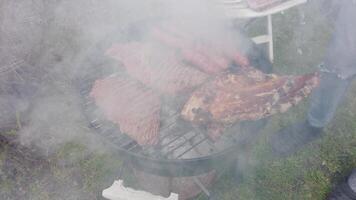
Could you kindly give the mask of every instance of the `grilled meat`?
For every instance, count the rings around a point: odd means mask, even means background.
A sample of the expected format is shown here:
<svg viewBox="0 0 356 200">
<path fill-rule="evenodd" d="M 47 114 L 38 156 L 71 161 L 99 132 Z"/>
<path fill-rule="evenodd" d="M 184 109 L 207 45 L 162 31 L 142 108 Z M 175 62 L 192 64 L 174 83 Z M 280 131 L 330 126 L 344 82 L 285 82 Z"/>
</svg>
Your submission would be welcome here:
<svg viewBox="0 0 356 200">
<path fill-rule="evenodd" d="M 235 74 L 227 73 L 223 73 L 194 92 L 184 107 L 181 113 L 183 118 L 196 124 L 205 125 L 209 130 L 212 126 L 212 132 L 216 135 L 216 130 L 219 130 L 221 126 L 244 120 L 257 120 L 279 112 L 284 112 L 301 101 L 305 97 L 310 94 L 312 89 L 318 85 L 318 78 L 315 73 L 302 76 L 288 76 L 266 75 L 259 71 L 252 68 L 246 68 L 240 72 Z"/>
<path fill-rule="evenodd" d="M 119 125 L 121 131 L 129 136 L 142 146 L 143 145 L 153 145 L 157 143 L 159 135 L 160 119 L 160 99 L 152 90 L 148 89 L 139 83 L 126 77 L 112 76 L 96 81 L 90 94 L 91 97 L 94 98 L 95 102 L 107 119 Z"/>
<path fill-rule="evenodd" d="M 225 70 L 230 67 L 232 63 L 236 64 L 240 66 L 247 66 L 249 63 L 247 57 L 233 47 L 229 45 L 221 43 L 212 43 L 207 41 L 199 42 L 191 40 L 195 38 L 186 34 L 178 31 L 171 27 L 166 26 L 165 29 L 159 28 L 155 28 L 152 32 L 152 36 L 162 43 L 172 48 L 177 49 L 180 53 L 180 55 L 185 62 L 189 63 L 198 68 L 204 72 L 210 74 L 216 74 Z"/>
<path fill-rule="evenodd" d="M 157 47 L 153 45 L 132 42 L 127 44 L 118 44 L 113 46 L 108 52 L 109 55 L 123 63 L 129 75 L 146 85 L 164 94 L 177 95 L 178 93 L 190 91 L 195 87 L 203 83 L 207 79 L 207 75 L 193 68 L 186 65 L 178 60 L 174 52 L 167 51 L 163 51 L 161 47 Z"/>
</svg>

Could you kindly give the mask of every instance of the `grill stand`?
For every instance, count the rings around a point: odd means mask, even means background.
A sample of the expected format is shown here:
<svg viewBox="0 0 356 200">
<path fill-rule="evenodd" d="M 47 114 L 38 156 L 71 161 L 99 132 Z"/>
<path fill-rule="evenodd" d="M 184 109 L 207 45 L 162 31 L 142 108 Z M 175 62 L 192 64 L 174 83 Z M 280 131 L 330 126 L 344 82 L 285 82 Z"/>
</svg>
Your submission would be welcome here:
<svg viewBox="0 0 356 200">
<path fill-rule="evenodd" d="M 179 194 L 174 193 L 170 193 L 169 197 L 158 196 L 160 195 L 155 195 L 147 191 L 140 189 L 136 189 L 130 188 L 130 186 L 126 187 L 124 186 L 125 174 L 132 174 L 131 170 L 134 168 L 130 164 L 130 160 L 125 159 L 119 171 L 118 178 L 119 179 L 114 181 L 113 185 L 108 188 L 103 190 L 102 195 L 105 198 L 109 200 L 167 200 L 179 200 Z M 203 192 L 195 197 L 201 197 L 201 195 L 206 196 L 206 199 L 209 200 L 215 199 L 211 192 L 204 185 L 198 177 L 192 177 L 195 183 L 201 190 Z M 229 168 L 230 164 L 234 164 L 235 165 L 238 160 L 237 159 L 230 162 L 232 163 L 226 165 L 217 172 L 216 176 L 215 181 L 219 179 Z"/>
</svg>

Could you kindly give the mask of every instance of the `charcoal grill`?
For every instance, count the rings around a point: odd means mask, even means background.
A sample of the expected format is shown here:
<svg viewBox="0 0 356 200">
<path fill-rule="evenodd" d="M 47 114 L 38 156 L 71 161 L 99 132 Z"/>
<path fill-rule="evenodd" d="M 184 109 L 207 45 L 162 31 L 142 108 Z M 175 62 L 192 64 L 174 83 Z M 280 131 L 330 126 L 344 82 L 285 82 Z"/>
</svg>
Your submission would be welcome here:
<svg viewBox="0 0 356 200">
<path fill-rule="evenodd" d="M 193 177 L 205 174 L 214 171 L 221 172 L 236 161 L 236 156 L 239 148 L 248 141 L 257 136 L 258 131 L 241 131 L 241 126 L 238 124 L 226 129 L 226 133 L 216 142 L 212 142 L 205 131 L 194 127 L 180 118 L 180 112 L 182 104 L 188 98 L 181 95 L 175 98 L 175 100 L 162 98 L 160 136 L 158 145 L 151 147 L 142 147 L 129 137 L 120 131 L 118 127 L 114 124 L 105 119 L 89 94 L 94 83 L 98 79 L 106 77 L 115 73 L 125 73 L 123 69 L 121 72 L 116 61 L 113 61 L 102 53 L 111 46 L 112 42 L 105 41 L 94 47 L 82 64 L 81 76 L 76 84 L 83 100 L 83 109 L 91 128 L 108 144 L 136 169 L 145 173 L 165 177 Z M 253 45 L 249 57 L 250 61 L 261 68 L 262 71 L 270 71 L 271 65 L 267 58 L 262 54 L 250 40 L 246 36 L 246 41 Z M 209 192 L 196 177 L 194 181 L 207 196 L 211 196 Z M 130 32 L 128 38 L 132 39 L 132 35 L 137 35 Z"/>
<path fill-rule="evenodd" d="M 164 104 L 161 109 L 161 117 L 160 136 L 158 144 L 153 147 L 142 147 L 135 141 L 120 131 L 118 127 L 114 124 L 105 119 L 100 111 L 96 106 L 93 100 L 89 95 L 93 80 L 87 82 L 81 89 L 81 94 L 84 101 L 83 107 L 90 125 L 100 136 L 123 156 L 125 161 L 129 162 L 136 170 L 141 171 L 147 174 L 151 174 L 163 177 L 192 177 L 197 186 L 210 198 L 210 193 L 197 176 L 214 171 L 223 171 L 231 162 L 235 160 L 238 140 L 234 138 L 235 134 L 228 134 L 223 136 L 219 141 L 214 143 L 205 132 L 193 127 L 189 124 L 180 119 L 180 114 L 179 110 L 173 109 L 170 105 Z"/>
<path fill-rule="evenodd" d="M 176 106 L 164 102 L 161 111 L 161 117 L 160 136 L 158 144 L 152 147 L 142 147 L 136 142 L 125 134 L 120 132 L 119 128 L 114 124 L 106 120 L 89 95 L 93 83 L 95 79 L 85 79 L 80 92 L 84 101 L 83 108 L 89 121 L 90 127 L 94 129 L 104 140 L 110 144 L 120 153 L 139 169 L 145 172 L 161 176 L 177 177 L 188 176 L 193 176 L 205 173 L 217 168 L 224 167 L 227 161 L 231 161 L 235 157 L 238 139 L 234 137 L 237 134 L 225 134 L 219 141 L 215 142 L 211 141 L 207 134 L 203 131 L 193 127 L 187 122 L 185 122 L 181 119 L 179 110 L 174 108 Z"/>
</svg>

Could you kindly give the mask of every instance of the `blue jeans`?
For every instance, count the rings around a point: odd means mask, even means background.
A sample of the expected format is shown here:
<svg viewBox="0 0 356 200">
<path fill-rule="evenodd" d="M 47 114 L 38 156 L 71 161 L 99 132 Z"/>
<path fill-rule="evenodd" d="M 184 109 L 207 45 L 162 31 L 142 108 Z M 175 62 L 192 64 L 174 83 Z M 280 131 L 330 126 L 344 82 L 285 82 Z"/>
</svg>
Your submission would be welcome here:
<svg viewBox="0 0 356 200">
<path fill-rule="evenodd" d="M 336 74 L 323 72 L 321 75 L 321 79 L 319 87 L 315 89 L 313 93 L 312 93 L 310 105 L 308 112 L 307 119 L 311 126 L 321 128 L 325 127 L 332 119 L 338 106 L 343 99 L 347 90 L 352 82 L 352 78 L 344 79 L 339 78 Z"/>
</svg>

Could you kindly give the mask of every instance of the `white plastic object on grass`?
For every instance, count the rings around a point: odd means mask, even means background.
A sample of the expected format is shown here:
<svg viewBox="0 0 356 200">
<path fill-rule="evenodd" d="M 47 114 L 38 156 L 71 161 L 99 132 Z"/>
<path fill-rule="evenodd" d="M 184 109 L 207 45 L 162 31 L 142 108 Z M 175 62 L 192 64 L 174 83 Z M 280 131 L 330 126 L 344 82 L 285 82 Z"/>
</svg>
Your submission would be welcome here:
<svg viewBox="0 0 356 200">
<path fill-rule="evenodd" d="M 157 196 L 145 191 L 141 191 L 135 190 L 131 188 L 125 187 L 122 180 L 119 180 L 114 182 L 112 186 L 106 189 L 102 192 L 103 197 L 110 200 L 178 200 L 178 194 L 171 193 L 170 197 L 166 198 L 159 196 Z"/>
</svg>

